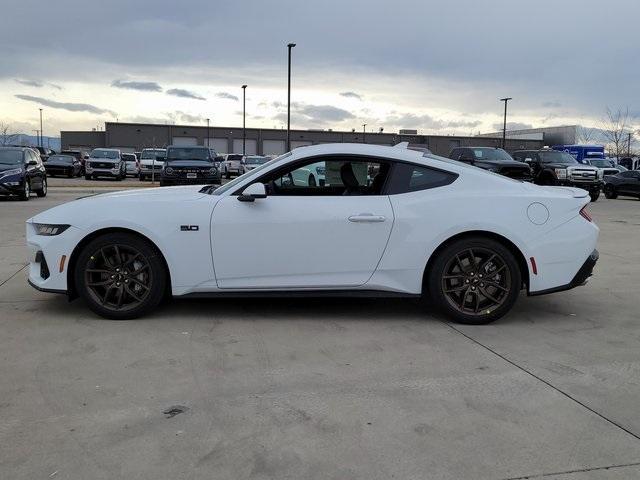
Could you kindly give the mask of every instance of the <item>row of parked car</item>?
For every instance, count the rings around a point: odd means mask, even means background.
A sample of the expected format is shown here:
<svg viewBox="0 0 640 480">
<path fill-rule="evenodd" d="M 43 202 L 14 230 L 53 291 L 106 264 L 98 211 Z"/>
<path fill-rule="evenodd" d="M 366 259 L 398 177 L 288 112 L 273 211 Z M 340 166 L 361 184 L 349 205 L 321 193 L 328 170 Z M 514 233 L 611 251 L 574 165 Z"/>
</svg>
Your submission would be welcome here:
<svg viewBox="0 0 640 480">
<path fill-rule="evenodd" d="M 86 155 L 81 152 L 76 152 L 79 156 L 84 156 L 85 161 L 76 169 L 76 158 L 69 154 L 53 155 L 47 162 L 47 170 L 53 159 L 55 168 L 51 171 L 55 174 L 62 173 L 68 176 L 84 175 L 87 180 L 102 178 L 110 178 L 121 180 L 128 176 L 138 177 L 140 181 L 151 179 L 158 179 L 161 186 L 183 184 L 220 183 L 223 176 L 227 178 L 240 175 L 270 160 L 270 156 L 247 155 L 235 154 L 219 155 L 212 149 L 202 146 L 170 146 L 166 148 L 149 148 L 133 153 L 124 153 L 118 149 L 98 148 Z M 58 162 L 66 162 L 67 170 L 59 172 Z"/>
<path fill-rule="evenodd" d="M 594 158 L 586 160 L 582 163 L 578 162 L 574 156 L 566 152 L 547 148 L 536 150 L 523 150 L 515 151 L 511 155 L 501 148 L 485 147 L 462 147 L 451 150 L 450 158 L 519 180 L 530 181 L 538 185 L 567 186 L 581 188 L 588 191 L 592 201 L 596 201 L 603 189 L 608 198 L 615 198 L 615 191 L 626 191 L 626 187 L 621 189 L 614 186 L 618 182 L 626 185 L 623 179 L 634 179 L 638 173 L 626 173 L 628 168 L 613 163 L 609 160 L 604 158 Z M 639 189 L 636 195 L 640 195 Z"/>
</svg>

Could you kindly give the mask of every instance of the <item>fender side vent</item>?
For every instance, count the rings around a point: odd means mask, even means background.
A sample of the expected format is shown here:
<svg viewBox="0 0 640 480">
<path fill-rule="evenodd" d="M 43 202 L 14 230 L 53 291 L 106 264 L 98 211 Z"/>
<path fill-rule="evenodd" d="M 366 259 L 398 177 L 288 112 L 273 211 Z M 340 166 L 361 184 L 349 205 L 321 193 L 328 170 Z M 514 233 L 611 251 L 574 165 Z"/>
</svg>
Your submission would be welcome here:
<svg viewBox="0 0 640 480">
<path fill-rule="evenodd" d="M 35 258 L 35 262 L 40 264 L 40 275 L 43 280 L 49 279 L 50 273 L 46 260 L 42 251 L 38 251 L 36 254 Z"/>
</svg>

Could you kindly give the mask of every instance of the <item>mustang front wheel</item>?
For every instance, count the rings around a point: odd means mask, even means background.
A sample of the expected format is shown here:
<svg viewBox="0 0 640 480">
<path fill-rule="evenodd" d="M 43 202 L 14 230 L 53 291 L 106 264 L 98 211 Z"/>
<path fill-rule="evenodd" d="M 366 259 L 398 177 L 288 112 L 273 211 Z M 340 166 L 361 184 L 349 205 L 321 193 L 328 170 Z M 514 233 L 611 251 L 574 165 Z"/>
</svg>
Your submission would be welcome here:
<svg viewBox="0 0 640 480">
<path fill-rule="evenodd" d="M 510 310 L 515 302 L 521 288 L 521 273 L 513 254 L 502 244 L 492 239 L 479 237 L 458 240 L 439 252 L 429 273 L 427 289 L 432 299 L 447 316 L 460 323 L 473 324 L 484 324 L 498 319 Z"/>
<path fill-rule="evenodd" d="M 162 299 L 166 288 L 166 271 L 159 253 L 155 247 L 143 239 L 127 233 L 113 233 L 99 237 L 90 242 L 80 253 L 75 270 L 75 283 L 79 294 L 85 299 L 92 310 L 101 316 L 112 319 L 131 319 L 146 314 L 158 305 Z"/>
</svg>

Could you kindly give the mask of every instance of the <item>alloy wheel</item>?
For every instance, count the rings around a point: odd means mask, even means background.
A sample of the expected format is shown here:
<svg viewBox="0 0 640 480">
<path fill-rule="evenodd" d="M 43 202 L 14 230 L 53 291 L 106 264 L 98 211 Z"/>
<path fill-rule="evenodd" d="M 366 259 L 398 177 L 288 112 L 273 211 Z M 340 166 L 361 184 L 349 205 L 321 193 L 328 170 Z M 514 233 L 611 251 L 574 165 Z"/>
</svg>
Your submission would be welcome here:
<svg viewBox="0 0 640 480">
<path fill-rule="evenodd" d="M 466 315 L 480 316 L 489 314 L 506 302 L 511 288 L 511 278 L 510 271 L 506 262 L 498 253 L 487 248 L 480 248 L 476 247 L 463 250 L 454 255 L 446 264 L 441 279 L 442 290 L 448 303 L 457 311 Z"/>
<path fill-rule="evenodd" d="M 84 275 L 85 284 L 92 298 L 102 306 L 111 310 L 124 311 L 134 309 L 143 303 L 150 294 L 153 280 L 152 270 L 146 257 L 136 249 L 128 245 L 120 245 L 116 244 L 100 248 L 92 254 L 85 268 Z"/>
</svg>

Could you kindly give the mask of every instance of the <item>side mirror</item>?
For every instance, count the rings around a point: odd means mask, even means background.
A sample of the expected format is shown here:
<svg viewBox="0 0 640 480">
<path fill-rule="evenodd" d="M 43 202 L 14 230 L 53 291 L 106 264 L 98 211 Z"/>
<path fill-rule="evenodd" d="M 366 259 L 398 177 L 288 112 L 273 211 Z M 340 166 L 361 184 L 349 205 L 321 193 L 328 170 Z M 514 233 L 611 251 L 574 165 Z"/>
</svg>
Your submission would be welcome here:
<svg viewBox="0 0 640 480">
<path fill-rule="evenodd" d="M 533 158 L 525 158 L 524 161 L 526 163 L 531 164 L 533 160 L 531 159 Z"/>
<path fill-rule="evenodd" d="M 254 183 L 245 188 L 245 189 L 239 197 L 238 195 L 238 200 L 244 202 L 253 202 L 257 199 L 267 198 L 265 186 L 264 184 L 257 182 L 259 183 Z"/>
<path fill-rule="evenodd" d="M 33 166 L 37 165 L 37 161 L 35 160 L 30 160 L 26 163 L 28 164 L 26 165 Z"/>
</svg>

